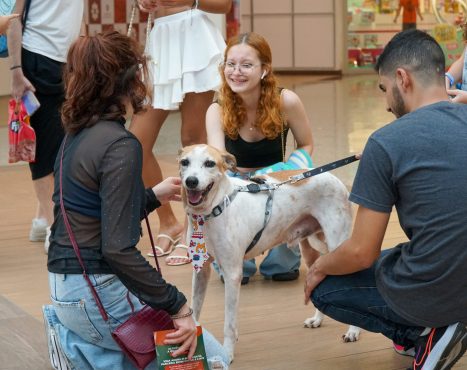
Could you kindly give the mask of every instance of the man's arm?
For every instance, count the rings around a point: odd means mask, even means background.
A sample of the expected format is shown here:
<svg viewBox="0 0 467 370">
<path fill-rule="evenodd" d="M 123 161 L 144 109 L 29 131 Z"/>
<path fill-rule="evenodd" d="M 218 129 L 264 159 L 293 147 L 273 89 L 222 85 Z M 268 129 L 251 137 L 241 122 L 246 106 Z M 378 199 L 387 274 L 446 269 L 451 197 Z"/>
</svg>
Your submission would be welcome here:
<svg viewBox="0 0 467 370">
<path fill-rule="evenodd" d="M 343 275 L 353 273 L 370 267 L 379 256 L 383 239 L 385 234 L 389 219 L 390 213 L 377 212 L 359 205 L 352 234 L 349 239 L 345 241 L 335 250 L 318 258 L 308 271 L 305 284 L 305 304 L 309 301 L 310 295 L 317 285 L 328 275 Z"/>
</svg>

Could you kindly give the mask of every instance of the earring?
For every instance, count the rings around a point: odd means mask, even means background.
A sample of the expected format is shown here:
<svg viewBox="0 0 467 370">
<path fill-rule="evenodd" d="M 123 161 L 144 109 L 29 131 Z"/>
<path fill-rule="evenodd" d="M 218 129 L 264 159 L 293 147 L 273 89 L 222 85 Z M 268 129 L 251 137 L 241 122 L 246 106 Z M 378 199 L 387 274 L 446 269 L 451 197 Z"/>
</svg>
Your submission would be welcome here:
<svg viewBox="0 0 467 370">
<path fill-rule="evenodd" d="M 266 70 L 265 72 L 264 70 L 263 73 L 261 76 L 261 79 L 262 81 L 267 74 Z"/>
</svg>

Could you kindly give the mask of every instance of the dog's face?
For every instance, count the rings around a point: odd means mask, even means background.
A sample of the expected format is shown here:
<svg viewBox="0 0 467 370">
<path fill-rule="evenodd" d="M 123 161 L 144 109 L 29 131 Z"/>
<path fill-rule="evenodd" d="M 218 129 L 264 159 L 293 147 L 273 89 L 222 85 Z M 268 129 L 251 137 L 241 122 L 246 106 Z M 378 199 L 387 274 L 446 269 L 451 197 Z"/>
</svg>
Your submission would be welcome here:
<svg viewBox="0 0 467 370">
<path fill-rule="evenodd" d="M 198 211 L 208 209 L 213 206 L 212 201 L 214 195 L 219 181 L 222 177 L 227 169 L 235 169 L 236 163 L 235 158 L 230 154 L 226 152 L 222 152 L 213 147 L 203 144 L 185 147 L 180 150 L 178 159 L 180 172 L 180 176 L 182 181 L 182 197 L 185 207 Z"/>
</svg>

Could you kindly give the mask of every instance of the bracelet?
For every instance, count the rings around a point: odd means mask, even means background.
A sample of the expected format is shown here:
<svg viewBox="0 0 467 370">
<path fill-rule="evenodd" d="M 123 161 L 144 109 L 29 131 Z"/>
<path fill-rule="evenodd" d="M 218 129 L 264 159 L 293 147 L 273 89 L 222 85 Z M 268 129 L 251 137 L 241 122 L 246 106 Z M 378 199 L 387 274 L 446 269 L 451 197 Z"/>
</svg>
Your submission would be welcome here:
<svg viewBox="0 0 467 370">
<path fill-rule="evenodd" d="M 198 9 L 199 5 L 199 0 L 194 0 L 192 5 L 192 9 Z"/>
<path fill-rule="evenodd" d="M 184 314 L 177 314 L 169 316 L 173 319 L 173 320 L 187 317 L 192 315 L 193 313 L 193 309 L 190 307 L 188 312 Z"/>
<path fill-rule="evenodd" d="M 17 68 L 22 68 L 22 66 L 20 65 L 15 65 L 13 66 L 12 67 L 11 65 L 10 70 L 19 69 Z"/>
<path fill-rule="evenodd" d="M 446 72 L 445 75 L 446 79 L 447 77 L 450 83 L 450 85 L 451 87 L 454 83 L 454 77 L 448 72 Z"/>
</svg>

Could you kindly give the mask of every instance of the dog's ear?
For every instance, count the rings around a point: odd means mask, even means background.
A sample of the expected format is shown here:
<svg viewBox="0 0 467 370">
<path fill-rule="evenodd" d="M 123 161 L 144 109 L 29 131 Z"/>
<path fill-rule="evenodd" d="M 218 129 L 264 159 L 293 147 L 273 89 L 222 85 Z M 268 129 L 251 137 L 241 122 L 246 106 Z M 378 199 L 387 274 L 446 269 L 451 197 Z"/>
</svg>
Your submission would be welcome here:
<svg viewBox="0 0 467 370">
<path fill-rule="evenodd" d="M 224 168 L 230 170 L 234 172 L 236 172 L 236 161 L 235 157 L 231 154 L 227 152 L 222 152 L 222 159 L 224 164 Z"/>
</svg>

